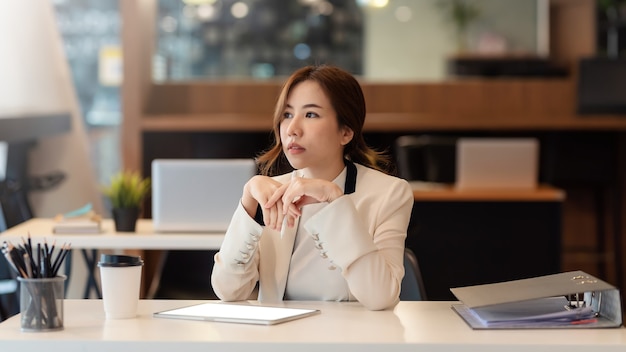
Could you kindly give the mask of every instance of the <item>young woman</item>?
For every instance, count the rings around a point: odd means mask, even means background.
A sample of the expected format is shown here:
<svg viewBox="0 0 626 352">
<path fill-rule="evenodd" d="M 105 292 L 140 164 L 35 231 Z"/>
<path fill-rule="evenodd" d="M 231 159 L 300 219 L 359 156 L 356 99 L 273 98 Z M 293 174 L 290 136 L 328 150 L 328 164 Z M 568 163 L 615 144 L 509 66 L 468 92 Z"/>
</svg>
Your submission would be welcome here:
<svg viewBox="0 0 626 352">
<path fill-rule="evenodd" d="M 408 182 L 379 171 L 389 165 L 387 158 L 366 146 L 362 133 L 366 111 L 364 98 L 360 85 L 352 75 L 336 67 L 323 65 L 305 67 L 295 72 L 286 82 L 278 99 L 274 116 L 274 146 L 258 158 L 262 175 L 254 176 L 244 187 L 241 201 L 233 216 L 220 251 L 216 254 L 212 277 L 213 290 L 224 301 L 248 300 L 258 281 L 258 299 L 262 301 L 299 300 L 358 301 L 372 311 L 393 307 L 398 301 L 404 271 L 403 262 L 404 243 L 413 203 L 412 192 Z M 273 177 L 286 160 L 295 171 Z M 262 221 L 254 221 L 258 208 L 262 214 Z"/>
</svg>

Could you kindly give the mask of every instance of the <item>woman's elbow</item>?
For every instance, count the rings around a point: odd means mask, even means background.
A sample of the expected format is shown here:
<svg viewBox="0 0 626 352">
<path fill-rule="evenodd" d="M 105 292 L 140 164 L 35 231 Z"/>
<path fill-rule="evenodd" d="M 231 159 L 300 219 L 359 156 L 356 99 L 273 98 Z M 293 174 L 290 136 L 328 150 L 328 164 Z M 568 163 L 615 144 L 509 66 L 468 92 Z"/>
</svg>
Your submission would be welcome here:
<svg viewBox="0 0 626 352">
<path fill-rule="evenodd" d="M 359 299 L 359 301 L 363 306 L 369 310 L 376 311 L 390 309 L 394 307 L 398 304 L 399 300 L 399 296 L 397 295 L 392 295 L 384 297 L 366 297 L 362 299 Z"/>
<path fill-rule="evenodd" d="M 364 307 L 372 311 L 379 311 L 384 310 L 391 309 L 396 306 L 399 301 L 399 299 L 396 300 L 392 302 L 386 302 L 380 303 L 382 302 L 368 303 L 363 303 Z"/>
</svg>

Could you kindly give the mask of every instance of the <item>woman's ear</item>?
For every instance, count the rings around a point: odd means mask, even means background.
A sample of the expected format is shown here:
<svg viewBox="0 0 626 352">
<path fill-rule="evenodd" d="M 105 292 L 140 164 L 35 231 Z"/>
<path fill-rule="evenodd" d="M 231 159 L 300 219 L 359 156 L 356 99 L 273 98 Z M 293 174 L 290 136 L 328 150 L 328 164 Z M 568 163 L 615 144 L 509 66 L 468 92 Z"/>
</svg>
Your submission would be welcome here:
<svg viewBox="0 0 626 352">
<path fill-rule="evenodd" d="M 346 126 L 345 125 L 342 129 L 342 136 L 341 145 L 345 146 L 346 145 L 353 139 L 354 135 L 354 131 L 350 128 Z"/>
</svg>

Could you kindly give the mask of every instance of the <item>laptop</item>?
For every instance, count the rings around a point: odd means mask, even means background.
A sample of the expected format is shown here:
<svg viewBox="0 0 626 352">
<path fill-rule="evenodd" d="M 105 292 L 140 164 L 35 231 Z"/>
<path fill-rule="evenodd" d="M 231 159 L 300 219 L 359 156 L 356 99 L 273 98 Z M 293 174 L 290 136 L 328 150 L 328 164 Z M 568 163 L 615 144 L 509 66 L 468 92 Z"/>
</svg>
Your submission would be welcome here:
<svg viewBox="0 0 626 352">
<path fill-rule="evenodd" d="M 152 163 L 152 217 L 154 230 L 158 232 L 223 232 L 227 229 L 233 214 L 241 198 L 245 183 L 256 174 L 257 168 L 253 159 L 155 159 Z"/>
<path fill-rule="evenodd" d="M 455 185 L 457 189 L 533 189 L 537 187 L 539 142 L 534 138 L 460 138 L 457 142 L 456 171 L 456 181 Z"/>
</svg>

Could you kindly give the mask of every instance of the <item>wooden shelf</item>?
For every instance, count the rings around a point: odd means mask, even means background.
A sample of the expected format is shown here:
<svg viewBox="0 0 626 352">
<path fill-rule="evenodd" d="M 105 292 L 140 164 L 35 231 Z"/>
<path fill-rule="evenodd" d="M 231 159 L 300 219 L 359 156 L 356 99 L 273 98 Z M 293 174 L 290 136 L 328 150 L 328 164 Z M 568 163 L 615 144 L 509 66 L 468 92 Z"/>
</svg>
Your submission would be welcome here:
<svg viewBox="0 0 626 352">
<path fill-rule="evenodd" d="M 270 131 L 272 127 L 272 118 L 271 114 L 235 114 L 220 113 L 216 114 L 171 115 L 159 115 L 145 116 L 141 121 L 141 127 L 143 132 L 170 132 L 197 131 L 201 132 L 212 131 L 220 131 L 257 132 L 255 131 L 265 132 Z"/>
<path fill-rule="evenodd" d="M 369 113 L 366 118 L 365 131 L 372 132 L 408 132 L 423 130 L 441 130 L 452 131 L 475 130 L 507 130 L 512 131 L 549 130 L 582 130 L 586 131 L 593 130 L 621 130 L 626 131 L 626 116 L 568 116 L 562 115 L 545 117 L 519 116 L 515 114 L 505 114 L 499 117 L 441 115 L 421 113 L 391 113 Z M 270 131 L 272 127 L 272 114 L 248 114 L 209 113 L 205 114 L 180 114 L 152 115 L 144 116 L 141 121 L 141 128 L 143 132 L 193 132 L 198 131 L 203 132 L 214 131 L 263 132 Z"/>
<path fill-rule="evenodd" d="M 447 185 L 418 182 L 411 182 L 415 201 L 496 201 L 519 202 L 528 202 L 563 201 L 565 198 L 565 191 L 546 185 L 541 185 L 535 189 L 457 189 L 452 185 Z"/>
</svg>

